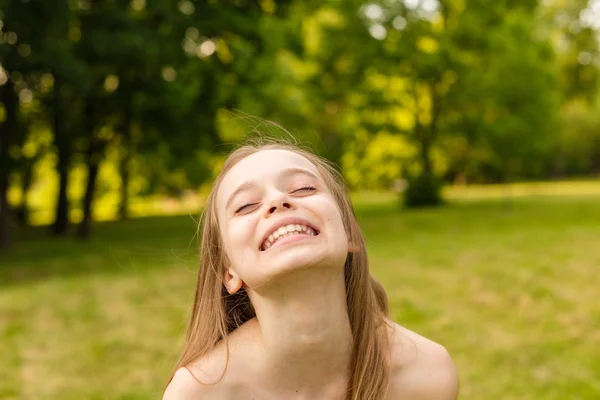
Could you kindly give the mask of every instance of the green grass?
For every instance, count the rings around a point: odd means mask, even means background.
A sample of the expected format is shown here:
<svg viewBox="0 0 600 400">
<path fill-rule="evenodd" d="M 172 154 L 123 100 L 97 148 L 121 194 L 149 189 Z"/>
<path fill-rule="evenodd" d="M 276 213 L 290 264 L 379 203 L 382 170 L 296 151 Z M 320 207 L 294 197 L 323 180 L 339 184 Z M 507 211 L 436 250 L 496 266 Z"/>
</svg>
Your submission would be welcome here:
<svg viewBox="0 0 600 400">
<path fill-rule="evenodd" d="M 551 184 L 540 191 L 527 189 L 509 202 L 503 199 L 504 189 L 452 189 L 445 194 L 452 201 L 443 208 L 411 211 L 398 209 L 394 194 L 356 194 L 356 210 L 368 244 L 371 267 L 388 291 L 393 318 L 403 325 L 446 346 L 456 362 L 461 378 L 461 399 L 600 399 L 600 216 L 600 191 L 555 190 Z M 0 257 L 0 399 L 142 399 L 159 398 L 178 353 L 195 280 L 196 261 L 195 220 L 189 216 L 147 218 L 98 224 L 94 238 L 84 244 L 74 239 L 49 239 L 42 227 L 20 232 L 13 252 Z"/>
</svg>

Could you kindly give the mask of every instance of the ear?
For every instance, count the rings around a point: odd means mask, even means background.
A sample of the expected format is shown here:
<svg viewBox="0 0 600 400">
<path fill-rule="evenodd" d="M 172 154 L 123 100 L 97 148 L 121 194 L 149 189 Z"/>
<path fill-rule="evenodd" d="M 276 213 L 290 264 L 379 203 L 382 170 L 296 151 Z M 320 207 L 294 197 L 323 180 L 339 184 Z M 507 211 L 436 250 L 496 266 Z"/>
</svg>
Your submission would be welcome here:
<svg viewBox="0 0 600 400">
<path fill-rule="evenodd" d="M 358 253 L 361 251 L 360 247 L 356 244 L 350 241 L 348 243 L 348 252 L 351 253 Z"/>
<path fill-rule="evenodd" d="M 233 295 L 242 287 L 243 283 L 241 279 L 234 271 L 227 267 L 224 278 L 224 284 L 229 294 Z"/>
</svg>

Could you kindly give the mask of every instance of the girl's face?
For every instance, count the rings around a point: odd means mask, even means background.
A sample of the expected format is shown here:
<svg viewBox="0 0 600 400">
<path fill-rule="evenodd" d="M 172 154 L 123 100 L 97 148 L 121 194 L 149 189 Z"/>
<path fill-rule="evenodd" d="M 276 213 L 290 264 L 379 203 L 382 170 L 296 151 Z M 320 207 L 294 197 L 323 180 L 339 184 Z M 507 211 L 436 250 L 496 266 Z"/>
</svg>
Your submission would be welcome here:
<svg viewBox="0 0 600 400">
<path fill-rule="evenodd" d="M 348 252 L 349 244 L 338 206 L 315 166 L 303 156 L 287 150 L 263 150 L 246 157 L 235 165 L 224 177 L 217 194 L 217 213 L 223 247 L 231 264 L 226 266 L 233 277 L 244 282 L 251 290 L 261 285 L 276 281 L 280 277 L 297 269 L 316 266 L 326 268 L 343 268 Z"/>
</svg>

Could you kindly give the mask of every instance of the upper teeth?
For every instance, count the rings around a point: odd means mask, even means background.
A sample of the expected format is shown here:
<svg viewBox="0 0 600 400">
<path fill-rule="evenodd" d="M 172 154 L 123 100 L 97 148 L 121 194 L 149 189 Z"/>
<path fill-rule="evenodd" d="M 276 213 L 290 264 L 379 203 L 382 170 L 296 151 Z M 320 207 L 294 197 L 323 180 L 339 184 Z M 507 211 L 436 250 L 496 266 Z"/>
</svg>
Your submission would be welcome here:
<svg viewBox="0 0 600 400">
<path fill-rule="evenodd" d="M 301 232 L 306 234 L 310 236 L 315 236 L 316 232 L 310 227 L 304 225 L 296 224 L 288 224 L 288 225 L 280 227 L 270 234 L 263 244 L 261 249 L 267 249 L 273 245 L 279 238 L 285 237 L 296 234 L 298 234 L 294 232 Z"/>
</svg>

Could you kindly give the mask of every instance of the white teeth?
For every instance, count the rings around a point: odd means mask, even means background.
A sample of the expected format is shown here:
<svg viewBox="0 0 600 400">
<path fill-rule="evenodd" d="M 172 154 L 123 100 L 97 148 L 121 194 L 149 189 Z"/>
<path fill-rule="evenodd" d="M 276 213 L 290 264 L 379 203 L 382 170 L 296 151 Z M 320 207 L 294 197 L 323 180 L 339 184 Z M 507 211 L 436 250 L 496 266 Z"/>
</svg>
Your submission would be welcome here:
<svg viewBox="0 0 600 400">
<path fill-rule="evenodd" d="M 288 224 L 277 229 L 270 235 L 268 237 L 263 244 L 262 249 L 265 250 L 273 246 L 274 243 L 280 238 L 281 238 L 301 233 L 311 236 L 316 236 L 316 232 L 311 228 L 304 225 L 296 224 Z"/>
</svg>

